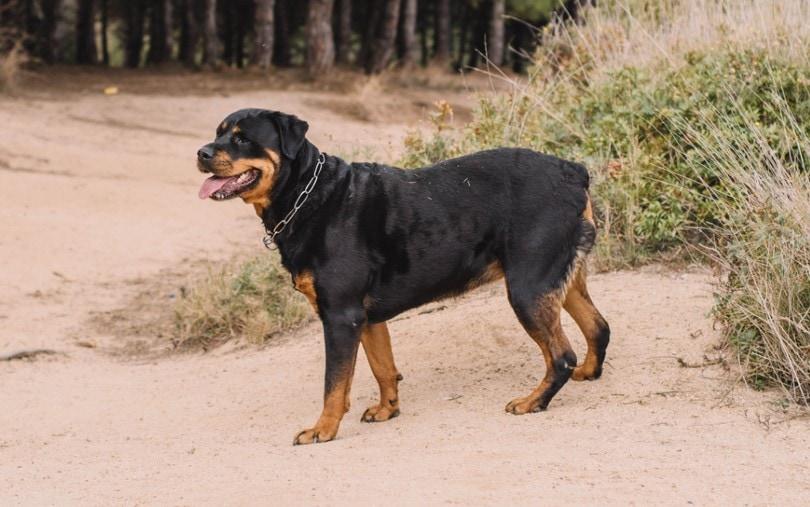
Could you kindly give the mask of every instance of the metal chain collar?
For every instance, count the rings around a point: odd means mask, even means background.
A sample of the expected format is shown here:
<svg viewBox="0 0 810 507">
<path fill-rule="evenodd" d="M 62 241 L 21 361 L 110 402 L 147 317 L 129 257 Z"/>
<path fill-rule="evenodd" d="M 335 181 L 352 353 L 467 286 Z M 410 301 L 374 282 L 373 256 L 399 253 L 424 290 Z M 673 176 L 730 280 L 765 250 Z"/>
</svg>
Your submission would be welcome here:
<svg viewBox="0 0 810 507">
<path fill-rule="evenodd" d="M 278 247 L 275 241 L 276 236 L 283 231 L 295 215 L 304 204 L 313 190 L 318 180 L 319 175 L 327 158 L 324 153 L 320 153 L 314 172 L 312 177 L 296 200 L 292 209 L 288 212 L 286 216 L 275 225 L 272 230 L 265 228 L 266 233 L 262 240 L 265 247 L 270 250 L 276 250 Z"/>
</svg>

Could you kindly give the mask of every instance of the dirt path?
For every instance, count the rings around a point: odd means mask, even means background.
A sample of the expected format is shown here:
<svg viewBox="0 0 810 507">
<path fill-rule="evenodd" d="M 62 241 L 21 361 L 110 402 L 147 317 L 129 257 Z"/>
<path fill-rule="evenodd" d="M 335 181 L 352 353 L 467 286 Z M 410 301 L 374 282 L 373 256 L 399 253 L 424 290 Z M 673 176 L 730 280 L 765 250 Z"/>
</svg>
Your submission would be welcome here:
<svg viewBox="0 0 810 507">
<path fill-rule="evenodd" d="M 392 504 L 437 503 L 481 504 L 567 502 L 742 504 L 807 504 L 810 500 L 810 422 L 784 419 L 776 395 L 752 392 L 734 381 L 722 366 L 682 367 L 718 357 L 718 337 L 706 315 L 711 304 L 708 272 L 673 273 L 655 269 L 594 276 L 591 291 L 615 331 L 605 375 L 599 382 L 566 385 L 546 413 L 517 417 L 502 412 L 507 401 L 530 390 L 543 374 L 539 352 L 517 323 L 499 285 L 407 314 L 391 324 L 397 362 L 404 375 L 401 418 L 373 426 L 358 421 L 377 393 L 364 357 L 359 358 L 351 411 L 345 419 L 338 440 L 319 446 L 291 447 L 293 434 L 315 421 L 321 396 L 323 352 L 318 326 L 313 324 L 263 349 L 220 350 L 210 354 L 124 361 L 76 345 L 80 341 L 106 345 L 115 338 L 88 331 L 85 322 L 90 313 L 119 306 L 134 289 L 124 282 L 152 277 L 161 269 L 203 259 L 226 259 L 239 249 L 257 249 L 260 231 L 250 211 L 236 202 L 218 206 L 197 201 L 192 155 L 223 114 L 248 104 L 293 110 L 312 123 L 311 138 L 325 150 L 350 156 L 373 151 L 379 159 L 392 159 L 407 123 L 372 122 L 321 107 L 326 100 L 350 102 L 345 96 L 320 92 L 245 91 L 231 97 L 194 97 L 82 94 L 0 101 L 0 123 L 15 126 L 0 140 L 0 186 L 5 200 L 0 212 L 0 256 L 5 264 L 0 284 L 0 354 L 43 346 L 66 354 L 0 364 L 0 504 L 249 504 L 275 502 Z M 585 344 L 569 319 L 565 328 L 580 356 Z M 385 107 L 384 92 L 362 100 Z"/>
</svg>

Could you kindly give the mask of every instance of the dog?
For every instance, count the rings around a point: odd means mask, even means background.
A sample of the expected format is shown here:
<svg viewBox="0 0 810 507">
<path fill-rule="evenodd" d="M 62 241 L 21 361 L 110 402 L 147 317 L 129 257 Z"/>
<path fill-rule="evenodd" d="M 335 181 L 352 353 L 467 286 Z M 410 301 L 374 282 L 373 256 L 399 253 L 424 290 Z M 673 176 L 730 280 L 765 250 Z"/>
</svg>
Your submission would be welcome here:
<svg viewBox="0 0 810 507">
<path fill-rule="evenodd" d="M 518 415 L 544 410 L 567 380 L 593 380 L 600 377 L 610 337 L 609 325 L 594 305 L 587 290 L 585 260 L 595 241 L 596 230 L 589 192 L 589 174 L 582 165 L 526 149 L 506 148 L 487 150 L 410 171 L 375 163 L 350 163 L 321 152 L 306 137 L 309 124 L 293 115 L 263 109 L 243 109 L 228 115 L 217 128 L 215 140 L 197 151 L 198 170 L 212 174 L 200 187 L 199 198 L 222 201 L 238 197 L 252 206 L 266 228 L 265 245 L 279 250 L 283 266 L 291 273 L 293 286 L 306 297 L 322 321 L 326 355 L 323 411 L 314 426 L 296 434 L 294 445 L 334 440 L 342 418 L 349 408 L 349 396 L 358 348 L 361 342 L 380 390 L 380 402 L 363 412 L 362 422 L 382 422 L 400 414 L 398 383 L 403 377 L 395 365 L 386 321 L 411 308 L 463 292 L 501 278 L 505 279 L 509 302 L 525 331 L 540 347 L 546 363 L 545 377 L 529 395 L 508 402 L 505 411 Z M 573 317 L 587 340 L 586 357 L 580 366 L 561 326 L 560 315 L 563 308 Z"/>
</svg>

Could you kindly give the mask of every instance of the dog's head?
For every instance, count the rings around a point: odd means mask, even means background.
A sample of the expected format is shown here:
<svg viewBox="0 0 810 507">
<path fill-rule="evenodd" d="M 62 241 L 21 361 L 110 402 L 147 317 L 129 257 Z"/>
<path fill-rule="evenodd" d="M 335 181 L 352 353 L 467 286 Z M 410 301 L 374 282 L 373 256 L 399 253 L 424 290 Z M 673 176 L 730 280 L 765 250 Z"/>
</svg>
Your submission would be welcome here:
<svg viewBox="0 0 810 507">
<path fill-rule="evenodd" d="M 284 161 L 294 159 L 304 143 L 308 124 L 295 116 L 273 111 L 258 109 L 242 109 L 231 114 L 223 120 L 217 129 L 215 140 L 199 149 L 197 153 L 198 168 L 201 172 L 214 174 L 202 184 L 199 193 L 201 199 L 227 200 L 237 196 L 259 208 L 264 208 L 268 204 L 271 190 Z"/>
</svg>

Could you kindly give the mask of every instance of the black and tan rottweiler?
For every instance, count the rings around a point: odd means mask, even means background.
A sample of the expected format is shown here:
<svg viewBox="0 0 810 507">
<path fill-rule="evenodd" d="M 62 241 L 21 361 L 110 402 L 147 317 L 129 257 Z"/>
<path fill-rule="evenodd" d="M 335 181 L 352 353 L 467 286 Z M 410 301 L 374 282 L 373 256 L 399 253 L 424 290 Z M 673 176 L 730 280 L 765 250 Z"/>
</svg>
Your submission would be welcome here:
<svg viewBox="0 0 810 507">
<path fill-rule="evenodd" d="M 395 365 L 386 321 L 407 310 L 444 297 L 456 295 L 493 280 L 505 277 L 509 302 L 523 327 L 541 349 L 547 366 L 544 379 L 530 394 L 507 403 L 506 411 L 516 415 L 543 410 L 568 379 L 589 380 L 600 377 L 610 334 L 608 324 L 593 304 L 586 287 L 585 258 L 595 241 L 595 227 L 588 190 L 589 176 L 584 166 L 525 149 L 498 148 L 407 171 L 375 163 L 349 163 L 321 152 L 305 138 L 309 125 L 295 116 L 269 110 L 247 109 L 230 114 L 217 128 L 215 141 L 198 150 L 198 169 L 213 175 L 202 184 L 199 197 L 225 200 L 237 197 L 254 206 L 268 233 L 266 244 L 277 247 L 297 289 L 307 297 L 323 323 L 326 357 L 324 407 L 316 425 L 297 434 L 295 445 L 333 440 L 347 408 L 358 346 L 362 343 L 380 390 L 380 402 L 364 411 L 363 422 L 385 421 L 400 414 L 398 383 L 402 378 Z M 588 340 L 585 360 L 580 366 L 559 321 L 562 307 L 570 313 Z"/>
</svg>

